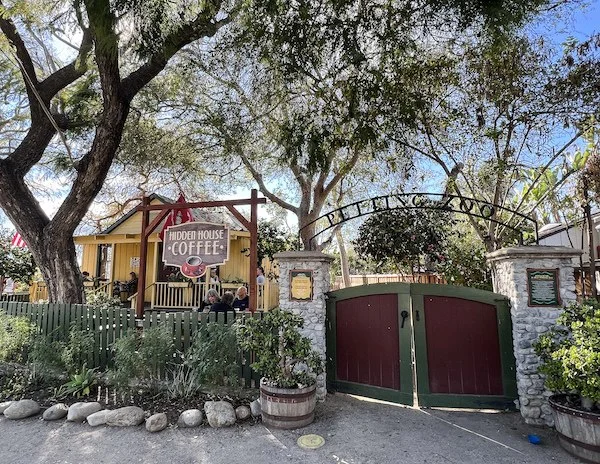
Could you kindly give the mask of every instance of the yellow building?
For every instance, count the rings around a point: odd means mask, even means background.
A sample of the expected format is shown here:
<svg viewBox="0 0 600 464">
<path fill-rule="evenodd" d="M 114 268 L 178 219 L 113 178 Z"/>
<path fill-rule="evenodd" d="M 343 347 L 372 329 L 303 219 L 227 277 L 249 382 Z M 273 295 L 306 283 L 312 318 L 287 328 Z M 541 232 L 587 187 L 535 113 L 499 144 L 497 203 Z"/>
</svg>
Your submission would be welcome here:
<svg viewBox="0 0 600 464">
<path fill-rule="evenodd" d="M 148 254 L 146 262 L 146 281 L 145 302 L 152 307 L 163 308 L 199 307 L 209 287 L 215 287 L 221 292 L 225 290 L 234 290 L 241 285 L 249 282 L 249 260 L 250 234 L 230 213 L 213 209 L 195 209 L 193 213 L 194 220 L 228 225 L 230 230 L 229 259 L 224 265 L 218 266 L 217 271 L 220 283 L 216 285 L 204 282 L 206 276 L 195 280 L 187 289 L 181 284 L 168 282 L 169 276 L 178 270 L 162 263 L 162 243 L 159 234 L 163 227 L 164 221 L 150 234 L 148 242 Z M 75 244 L 83 247 L 81 271 L 88 271 L 91 276 L 101 279 L 99 287 L 112 294 L 114 283 L 129 281 L 131 272 L 140 273 L 140 238 L 142 226 L 142 212 L 137 212 L 134 208 L 109 227 L 97 234 L 74 237 Z M 275 282 L 268 282 L 264 287 L 259 289 L 259 309 L 269 309 L 277 305 L 278 294 Z M 154 193 L 149 198 L 152 205 L 173 203 L 173 201 Z M 150 211 L 150 223 L 156 216 L 159 211 Z M 136 295 L 129 295 L 130 299 Z"/>
</svg>

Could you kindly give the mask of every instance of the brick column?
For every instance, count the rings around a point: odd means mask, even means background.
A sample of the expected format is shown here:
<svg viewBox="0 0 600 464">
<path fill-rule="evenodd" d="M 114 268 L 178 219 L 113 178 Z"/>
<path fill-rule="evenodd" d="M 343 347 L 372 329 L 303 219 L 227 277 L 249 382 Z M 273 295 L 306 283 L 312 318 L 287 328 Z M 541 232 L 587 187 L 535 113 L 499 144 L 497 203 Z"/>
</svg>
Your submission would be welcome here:
<svg viewBox="0 0 600 464">
<path fill-rule="evenodd" d="M 519 399 L 519 406 L 521 414 L 527 423 L 554 425 L 547 399 L 551 393 L 544 388 L 544 380 L 537 372 L 539 360 L 533 349 L 532 344 L 541 333 L 545 333 L 554 325 L 564 306 L 576 299 L 574 272 L 572 259 L 579 256 L 583 251 L 564 247 L 536 246 L 506 248 L 487 254 L 487 260 L 491 264 L 494 291 L 509 298 L 511 305 L 511 312 L 514 354 L 516 361 L 516 375 Z M 561 306 L 529 306 L 527 274 L 527 269 L 558 269 L 558 281 Z"/>
<path fill-rule="evenodd" d="M 330 288 L 330 278 L 329 271 L 332 258 L 319 252 L 309 251 L 280 252 L 274 256 L 279 266 L 279 308 L 301 315 L 304 319 L 305 323 L 302 333 L 310 339 L 314 348 L 320 353 L 324 362 L 326 353 L 325 328 L 326 306 L 325 294 Z M 290 270 L 312 270 L 313 282 L 312 299 L 307 301 L 291 301 L 290 296 Z M 325 372 L 317 377 L 317 399 L 321 401 L 325 399 L 326 393 L 326 376 Z"/>
</svg>

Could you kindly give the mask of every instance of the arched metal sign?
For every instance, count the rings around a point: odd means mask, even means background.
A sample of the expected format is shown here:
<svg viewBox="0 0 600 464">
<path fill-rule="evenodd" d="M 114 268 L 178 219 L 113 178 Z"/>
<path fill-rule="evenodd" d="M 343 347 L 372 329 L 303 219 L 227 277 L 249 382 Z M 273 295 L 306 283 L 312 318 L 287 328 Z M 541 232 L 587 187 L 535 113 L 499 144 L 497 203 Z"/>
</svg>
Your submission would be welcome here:
<svg viewBox="0 0 600 464">
<path fill-rule="evenodd" d="M 310 238 L 311 243 L 315 238 L 339 224 L 359 217 L 388 210 L 405 209 L 424 209 L 450 211 L 465 214 L 500 224 L 518 233 L 519 237 L 519 244 L 523 244 L 523 233 L 522 229 L 496 218 L 496 212 L 508 212 L 513 217 L 519 217 L 518 224 L 524 221 L 532 224 L 535 232 L 535 242 L 538 243 L 538 225 L 534 219 L 514 210 L 490 203 L 482 200 L 447 194 L 418 192 L 386 195 L 358 201 L 344 206 L 323 215 L 303 227 L 300 231 L 322 220 L 327 220 L 324 228 Z"/>
</svg>

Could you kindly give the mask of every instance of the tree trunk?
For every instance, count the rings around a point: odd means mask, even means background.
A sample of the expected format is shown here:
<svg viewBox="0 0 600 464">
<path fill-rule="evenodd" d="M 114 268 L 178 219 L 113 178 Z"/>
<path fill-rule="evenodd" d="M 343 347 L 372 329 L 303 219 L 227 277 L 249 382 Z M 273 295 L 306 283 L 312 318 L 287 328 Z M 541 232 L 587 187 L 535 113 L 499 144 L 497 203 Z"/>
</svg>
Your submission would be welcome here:
<svg viewBox="0 0 600 464">
<path fill-rule="evenodd" d="M 80 270 L 76 260 L 76 256 L 75 247 L 72 239 L 69 240 L 53 242 L 44 248 L 41 254 L 34 253 L 36 262 L 41 271 L 48 290 L 48 297 L 50 302 L 61 302 L 84 303 L 85 299 L 83 289 L 83 282 Z"/>
<path fill-rule="evenodd" d="M 342 233 L 341 228 L 336 228 L 336 238 L 338 245 L 340 255 L 340 259 L 342 278 L 343 287 L 341 288 L 346 288 L 350 286 L 350 278 L 348 258 L 346 249 Z"/>
</svg>

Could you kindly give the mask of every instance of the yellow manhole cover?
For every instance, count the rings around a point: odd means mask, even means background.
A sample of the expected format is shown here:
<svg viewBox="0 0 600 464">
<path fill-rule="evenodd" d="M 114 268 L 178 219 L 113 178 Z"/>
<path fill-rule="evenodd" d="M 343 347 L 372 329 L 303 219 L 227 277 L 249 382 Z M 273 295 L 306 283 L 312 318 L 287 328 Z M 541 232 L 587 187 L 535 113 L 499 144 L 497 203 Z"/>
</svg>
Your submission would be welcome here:
<svg viewBox="0 0 600 464">
<path fill-rule="evenodd" d="M 323 437 L 315 434 L 307 434 L 309 435 L 304 435 L 298 438 L 297 442 L 300 447 L 307 449 L 315 449 L 319 448 L 324 445 L 325 441 Z"/>
</svg>

